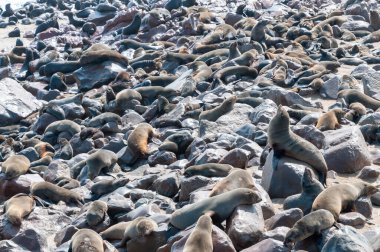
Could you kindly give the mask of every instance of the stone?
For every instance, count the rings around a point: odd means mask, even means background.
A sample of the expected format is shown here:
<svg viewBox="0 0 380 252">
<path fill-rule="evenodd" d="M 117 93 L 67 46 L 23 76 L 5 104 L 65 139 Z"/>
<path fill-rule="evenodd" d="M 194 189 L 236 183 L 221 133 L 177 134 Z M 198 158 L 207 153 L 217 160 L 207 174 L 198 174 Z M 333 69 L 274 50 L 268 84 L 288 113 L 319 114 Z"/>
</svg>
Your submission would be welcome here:
<svg viewBox="0 0 380 252">
<path fill-rule="evenodd" d="M 27 117 L 42 107 L 42 103 L 35 98 L 32 94 L 28 92 L 16 81 L 9 78 L 5 78 L 0 81 L 0 93 L 2 94 L 0 97 L 0 126 L 5 126 L 14 124 Z"/>
<path fill-rule="evenodd" d="M 173 172 L 162 176 L 155 180 L 153 187 L 157 193 L 167 197 L 173 197 L 178 193 L 180 184 L 179 177 L 177 173 Z"/>
<path fill-rule="evenodd" d="M 219 162 L 219 163 L 224 164 L 229 164 L 235 167 L 244 169 L 247 167 L 248 159 L 249 159 L 247 151 L 244 150 L 239 148 L 237 148 L 228 152 Z"/>
<path fill-rule="evenodd" d="M 289 107 L 295 104 L 304 105 L 302 106 L 311 107 L 316 107 L 316 104 L 313 103 L 299 95 L 298 93 L 286 90 L 287 89 L 278 88 L 277 88 L 269 90 L 263 92 L 262 98 L 269 99 L 273 101 L 278 105 L 289 106 Z"/>
<path fill-rule="evenodd" d="M 359 172 L 358 177 L 359 178 L 365 180 L 375 180 L 379 177 L 380 173 L 380 171 L 373 166 L 366 166 Z"/>
<path fill-rule="evenodd" d="M 353 69 L 350 75 L 356 79 L 360 80 L 361 78 L 363 82 L 364 92 L 366 92 L 366 89 L 371 88 L 371 83 L 364 84 L 364 79 L 368 80 L 372 74 L 376 72 L 375 70 L 368 65 L 366 64 L 361 64 Z M 368 94 L 367 92 L 366 94 Z"/>
<path fill-rule="evenodd" d="M 372 213 L 373 207 L 371 201 L 369 197 L 364 196 L 359 198 L 354 202 L 354 207 L 355 211 L 361 214 L 367 218 L 371 218 L 372 217 Z"/>
<path fill-rule="evenodd" d="M 148 161 L 149 165 L 154 166 L 158 164 L 163 165 L 169 165 L 173 163 L 178 160 L 177 159 L 175 153 L 167 151 L 158 151 L 152 155 L 149 156 Z"/>
<path fill-rule="evenodd" d="M 254 125 L 250 124 L 245 124 L 236 130 L 235 133 L 241 136 L 251 140 L 254 140 L 255 135 L 256 131 L 256 127 Z"/>
<path fill-rule="evenodd" d="M 380 123 L 380 112 L 375 112 L 373 113 L 372 113 L 365 115 L 361 117 L 358 123 L 358 125 L 363 125 L 372 124 L 379 125 Z"/>
<path fill-rule="evenodd" d="M 338 220 L 339 222 L 345 225 L 356 227 L 363 227 L 366 222 L 366 218 L 361 214 L 356 212 L 350 212 L 348 213 L 341 213 Z"/>
<path fill-rule="evenodd" d="M 287 227 L 292 228 L 297 221 L 303 217 L 303 213 L 301 209 L 297 208 L 292 208 L 294 209 L 285 210 L 280 213 L 277 214 L 270 218 L 265 221 L 265 225 L 267 230 L 271 230 L 278 227 L 283 226 Z"/>
<path fill-rule="evenodd" d="M 6 200 L 19 193 L 24 193 L 29 194 L 32 183 L 43 182 L 44 180 L 40 175 L 36 174 L 25 174 L 11 180 L 0 179 L 0 200 Z"/>
<path fill-rule="evenodd" d="M 112 12 L 104 12 L 94 11 L 88 16 L 87 21 L 88 22 L 92 22 L 96 24 L 97 26 L 101 26 L 105 25 L 107 21 L 115 17 L 116 16 L 116 12 L 110 11 Z"/>
<path fill-rule="evenodd" d="M 287 232 L 291 229 L 288 227 L 281 226 L 274 229 L 264 232 L 260 240 L 273 239 L 283 242 L 285 239 Z"/>
<path fill-rule="evenodd" d="M 231 215 L 227 220 L 226 228 L 226 232 L 232 241 L 236 249 L 239 250 L 249 247 L 257 243 L 260 239 L 264 232 L 265 227 L 263 215 L 261 208 L 257 203 L 252 205 L 243 205 L 237 206 Z"/>
<path fill-rule="evenodd" d="M 375 193 L 375 194 L 371 196 L 371 203 L 377 206 L 380 206 L 380 192 L 379 192 Z"/>
<path fill-rule="evenodd" d="M 363 167 L 371 164 L 371 159 L 367 145 L 363 136 L 359 128 L 355 126 L 353 127 L 349 127 L 336 130 L 326 131 L 324 133 L 326 137 L 326 146 L 323 153 L 329 170 L 333 170 L 339 173 L 354 173 L 362 169 Z"/>
<path fill-rule="evenodd" d="M 376 72 L 368 72 L 363 76 L 362 80 L 364 93 L 367 95 L 372 97 L 376 99 L 380 99 L 380 73 Z"/>
<path fill-rule="evenodd" d="M 128 110 L 122 118 L 122 122 L 124 125 L 128 125 L 128 124 L 132 125 L 136 125 L 140 123 L 145 122 L 145 119 L 139 114 L 132 110 Z"/>
<path fill-rule="evenodd" d="M 270 121 L 274 116 L 277 112 L 277 106 L 272 100 L 266 99 L 265 101 L 255 108 L 253 110 L 251 114 L 250 115 L 251 122 L 256 125 L 259 123 L 269 123 Z"/>
<path fill-rule="evenodd" d="M 322 149 L 325 145 L 325 135 L 313 125 L 298 125 L 291 127 L 291 128 L 294 133 L 315 145 L 318 149 Z"/>
<path fill-rule="evenodd" d="M 94 88 L 98 88 L 104 85 L 108 84 L 115 79 L 119 72 L 124 71 L 124 68 L 118 64 L 111 61 L 106 61 L 99 64 L 89 65 L 83 66 L 74 72 L 73 75 L 80 91 L 84 92 L 90 90 Z"/>
<path fill-rule="evenodd" d="M 377 228 L 364 232 L 363 235 L 368 241 L 371 245 L 374 251 L 375 252 L 380 252 L 380 228 L 377 227 Z"/>
<path fill-rule="evenodd" d="M 228 151 L 224 149 L 205 149 L 195 160 L 195 165 L 198 165 L 208 163 L 218 163 L 226 154 L 227 156 Z"/>
<path fill-rule="evenodd" d="M 22 155 L 23 155 L 28 158 L 30 162 L 32 162 L 38 160 L 40 158 L 38 153 L 33 147 L 29 147 L 27 148 L 26 148 L 22 150 L 17 154 Z"/>
<path fill-rule="evenodd" d="M 336 99 L 338 94 L 339 88 L 339 86 L 341 82 L 340 78 L 337 76 L 334 77 L 326 81 L 325 82 L 319 92 L 322 97 L 328 99 Z"/>
<path fill-rule="evenodd" d="M 179 199 L 180 201 L 184 201 L 189 200 L 190 194 L 192 192 L 200 188 L 212 183 L 212 179 L 202 176 L 193 176 L 191 177 L 182 179 L 180 188 L 181 188 L 179 195 Z"/>
<path fill-rule="evenodd" d="M 271 238 L 264 240 L 250 247 L 240 251 L 243 252 L 287 252 L 289 251 L 289 248 L 285 247 L 282 242 L 279 241 Z"/>
<path fill-rule="evenodd" d="M 65 115 L 65 119 L 72 120 L 76 119 L 80 119 L 84 117 L 85 113 L 85 109 L 80 105 L 72 102 L 72 103 L 65 104 L 60 107 L 64 110 Z"/>
<path fill-rule="evenodd" d="M 350 31 L 354 31 L 361 30 L 370 31 L 370 24 L 368 22 L 357 20 L 353 21 L 348 21 L 343 23 L 340 28 L 342 29 L 346 29 Z"/>
<path fill-rule="evenodd" d="M 11 240 L 20 246 L 28 250 L 33 251 L 41 251 L 45 250 L 47 246 L 47 242 L 45 237 L 40 234 L 37 230 L 33 229 L 28 229 L 24 231 L 23 231 L 13 238 Z"/>
</svg>

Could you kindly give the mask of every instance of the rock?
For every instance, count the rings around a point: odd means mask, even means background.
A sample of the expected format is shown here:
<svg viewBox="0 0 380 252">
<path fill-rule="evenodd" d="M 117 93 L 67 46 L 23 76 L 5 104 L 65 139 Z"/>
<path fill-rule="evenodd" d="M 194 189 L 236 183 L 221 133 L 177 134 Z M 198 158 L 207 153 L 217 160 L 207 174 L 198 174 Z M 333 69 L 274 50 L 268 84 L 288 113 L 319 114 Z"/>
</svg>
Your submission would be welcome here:
<svg viewBox="0 0 380 252">
<path fill-rule="evenodd" d="M 267 99 L 262 103 L 260 105 L 253 109 L 252 113 L 250 114 L 250 118 L 253 124 L 257 125 L 259 123 L 269 123 L 272 118 L 273 118 L 277 111 L 277 105 L 271 100 Z"/>
<path fill-rule="evenodd" d="M 361 214 L 367 218 L 371 218 L 372 216 L 372 211 L 373 209 L 371 201 L 368 197 L 364 196 L 362 197 L 361 197 L 354 202 L 354 207 L 355 211 Z"/>
<path fill-rule="evenodd" d="M 116 16 L 116 12 L 110 11 L 112 12 L 104 12 L 94 11 L 88 16 L 87 21 L 88 22 L 92 22 L 96 24 L 96 26 L 101 26 L 105 25 L 107 21 L 115 17 Z"/>
<path fill-rule="evenodd" d="M 23 155 L 28 158 L 30 162 L 32 162 L 38 160 L 40 158 L 38 153 L 33 147 L 29 147 L 24 149 L 17 154 L 22 155 Z"/>
<path fill-rule="evenodd" d="M 376 71 L 368 65 L 366 64 L 361 64 L 353 69 L 350 75 L 356 79 L 362 79 L 364 87 L 364 92 L 366 92 L 366 89 L 370 88 L 371 84 L 371 83 L 364 84 L 364 78 L 366 78 L 368 82 L 368 79 L 371 77 L 368 75 L 375 73 Z M 367 88 L 366 86 L 367 84 Z"/>
<path fill-rule="evenodd" d="M 119 73 L 125 69 L 118 64 L 110 61 L 106 61 L 99 64 L 89 65 L 84 66 L 75 71 L 73 74 L 79 89 L 82 92 L 90 90 L 94 88 L 98 88 L 103 85 L 109 84 L 113 80 L 114 80 Z"/>
<path fill-rule="evenodd" d="M 240 251 L 243 252 L 287 252 L 289 251 L 289 248 L 285 247 L 282 242 L 279 241 L 271 238 L 264 240 L 250 247 Z"/>
<path fill-rule="evenodd" d="M 35 98 L 32 94 L 28 92 L 16 81 L 9 78 L 5 78 L 0 81 L 0 93 L 2 94 L 0 98 L 0 126 L 5 126 L 14 124 L 27 117 L 42 107 L 42 103 Z"/>
<path fill-rule="evenodd" d="M 261 208 L 257 203 L 253 205 L 241 205 L 235 208 L 234 212 L 230 216 L 227 221 L 226 227 L 226 232 L 231 239 L 233 243 L 235 248 L 239 251 L 243 249 L 251 246 L 257 243 L 260 239 L 264 232 L 264 221 L 263 214 Z"/>
<path fill-rule="evenodd" d="M 303 217 L 303 213 L 301 209 L 297 208 L 292 208 L 294 209 L 285 210 L 278 214 L 277 214 L 270 218 L 265 221 L 265 225 L 267 230 L 271 230 L 278 227 L 283 226 L 287 227 L 292 228 L 295 223 L 300 219 Z"/>
<path fill-rule="evenodd" d="M 342 129 L 329 131 L 325 131 L 324 133 L 326 137 L 326 146 L 324 150 L 324 156 L 329 169 L 329 170 L 333 170 L 339 173 L 354 173 L 362 169 L 363 167 L 371 164 L 371 159 L 367 145 L 363 136 L 359 128 L 357 127 L 348 127 Z"/>
<path fill-rule="evenodd" d="M 254 125 L 250 124 L 246 124 L 242 126 L 235 131 L 237 134 L 248 139 L 253 140 L 254 140 L 256 129 L 256 127 Z"/>
<path fill-rule="evenodd" d="M 283 157 L 279 160 L 277 168 L 274 171 L 272 164 L 273 152 L 271 151 L 267 158 L 264 166 L 263 167 L 263 172 L 261 184 L 266 191 L 267 191 L 271 198 L 284 198 L 301 192 L 302 188 L 301 183 L 305 168 L 309 168 L 313 170 L 309 165 L 303 162 L 287 157 Z"/>
<path fill-rule="evenodd" d="M 160 177 L 154 182 L 153 187 L 157 193 L 167 197 L 172 197 L 174 196 L 178 193 L 180 184 L 179 177 L 177 173 L 171 173 L 167 174 Z"/>
<path fill-rule="evenodd" d="M 149 165 L 154 166 L 158 164 L 163 165 L 169 165 L 173 163 L 178 160 L 177 159 L 175 153 L 167 151 L 159 151 L 149 156 L 148 161 Z"/>
<path fill-rule="evenodd" d="M 181 185 L 180 187 L 181 189 L 179 195 L 179 199 L 180 201 L 184 201 L 189 200 L 190 194 L 192 192 L 200 188 L 212 183 L 212 179 L 202 176 L 191 176 L 193 177 L 185 178 L 181 181 Z"/>
<path fill-rule="evenodd" d="M 380 206 L 380 192 L 379 192 L 375 193 L 375 194 L 371 196 L 371 200 L 372 204 L 377 205 L 375 206 Z"/>
<path fill-rule="evenodd" d="M 325 135 L 313 125 L 298 125 L 291 127 L 292 131 L 296 134 L 315 145 L 318 149 L 322 149 L 325 145 Z"/>
<path fill-rule="evenodd" d="M 340 78 L 337 76 L 334 77 L 326 81 L 325 82 L 319 92 L 320 92 L 320 94 L 323 98 L 332 99 L 336 99 L 339 90 L 339 86 L 341 82 Z"/>
<path fill-rule="evenodd" d="M 343 224 L 346 225 L 356 227 L 362 227 L 366 223 L 366 219 L 362 214 L 355 212 L 350 212 L 348 213 L 343 213 L 339 215 L 339 217 L 338 221 Z"/>
<path fill-rule="evenodd" d="M 375 252 L 380 252 L 380 228 L 375 228 L 375 229 L 364 232 L 363 234 L 371 245 L 374 251 Z"/>
<path fill-rule="evenodd" d="M 359 125 L 375 124 L 376 125 L 380 124 L 380 112 L 376 112 L 372 113 L 362 116 L 359 121 L 358 124 Z"/>
<path fill-rule="evenodd" d="M 269 231 L 264 232 L 260 240 L 265 240 L 270 238 L 273 239 L 283 242 L 285 239 L 287 233 L 290 229 L 290 228 L 282 226 Z"/>
<path fill-rule="evenodd" d="M 73 120 L 79 118 L 77 119 L 81 119 L 84 117 L 85 113 L 85 109 L 80 105 L 72 102 L 72 103 L 65 104 L 60 107 L 64 110 L 65 116 L 65 118 L 69 120 Z"/>
<path fill-rule="evenodd" d="M 244 150 L 239 148 L 237 148 L 228 152 L 219 162 L 219 163 L 224 164 L 229 164 L 235 167 L 244 169 L 247 167 L 248 159 L 249 159 L 247 151 Z"/>
<path fill-rule="evenodd" d="M 30 192 L 30 188 L 32 183 L 43 182 L 44 180 L 37 174 L 24 174 L 15 179 L 9 180 L 0 179 L 0 200 L 6 200 L 19 193 L 24 193 L 29 194 Z"/>
<path fill-rule="evenodd" d="M 64 229 L 57 232 L 54 238 L 54 242 L 59 246 L 64 243 L 70 240 L 72 237 L 79 229 L 72 225 L 70 225 L 64 228 Z"/>
<path fill-rule="evenodd" d="M 21 247 L 12 241 L 10 240 L 4 240 L 0 241 L 0 251 L 9 252 L 26 252 L 29 250 L 25 250 Z"/>
<path fill-rule="evenodd" d="M 380 99 L 380 73 L 376 72 L 370 73 L 372 72 L 368 72 L 363 76 L 362 80 L 363 84 L 364 93 L 376 99 Z"/>
<path fill-rule="evenodd" d="M 307 100 L 295 92 L 289 91 L 285 89 L 279 88 L 275 88 L 263 93 L 263 94 L 262 98 L 269 99 L 273 101 L 278 105 L 289 106 L 296 104 L 297 104 L 309 107 L 316 107 L 316 105 L 308 100 Z"/>
<path fill-rule="evenodd" d="M 145 122 L 145 119 L 139 114 L 132 110 L 128 110 L 124 115 L 122 118 L 122 122 L 124 125 L 128 125 L 128 124 L 132 125 L 136 125 L 140 123 Z"/>
<path fill-rule="evenodd" d="M 358 178 L 366 180 L 375 180 L 379 177 L 380 173 L 380 171 L 375 168 L 376 167 L 370 166 L 365 166 L 360 172 L 358 175 Z"/>
<path fill-rule="evenodd" d="M 370 31 L 370 24 L 368 22 L 357 20 L 353 21 L 349 21 L 345 22 L 341 25 L 341 29 L 346 29 L 350 31 L 354 31 L 361 30 Z"/>
<path fill-rule="evenodd" d="M 21 247 L 31 251 L 41 251 L 45 250 L 47 245 L 46 238 L 40 234 L 39 233 L 39 232 L 34 229 L 27 229 L 13 238 L 11 240 Z"/>
<path fill-rule="evenodd" d="M 197 165 L 208 163 L 217 163 L 229 152 L 224 149 L 207 149 L 204 151 L 196 158 L 195 163 Z"/>
<path fill-rule="evenodd" d="M 343 226 L 334 236 L 329 239 L 320 252 L 359 252 L 357 251 L 364 252 L 373 252 L 373 250 L 367 239 L 354 228 L 347 226 Z"/>
</svg>

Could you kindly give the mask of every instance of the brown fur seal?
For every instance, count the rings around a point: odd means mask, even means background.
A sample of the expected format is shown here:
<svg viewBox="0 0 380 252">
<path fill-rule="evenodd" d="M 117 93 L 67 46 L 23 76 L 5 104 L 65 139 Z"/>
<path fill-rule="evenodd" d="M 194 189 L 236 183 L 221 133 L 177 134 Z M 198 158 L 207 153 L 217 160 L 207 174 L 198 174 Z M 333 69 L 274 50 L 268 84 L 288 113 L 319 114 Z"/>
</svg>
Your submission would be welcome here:
<svg viewBox="0 0 380 252">
<path fill-rule="evenodd" d="M 114 225 L 113 225 L 104 231 L 100 233 L 101 237 L 106 240 L 122 240 L 124 237 L 124 233 L 127 227 L 130 223 L 131 222 L 120 222 Z"/>
<path fill-rule="evenodd" d="M 140 93 L 143 99 L 144 104 L 148 105 L 152 103 L 158 96 L 159 95 L 163 96 L 169 99 L 171 97 L 179 95 L 179 92 L 173 89 L 169 88 L 162 87 L 158 86 L 149 86 L 145 87 L 140 87 L 135 89 L 136 91 Z"/>
<path fill-rule="evenodd" d="M 137 125 L 137 126 L 132 132 L 129 136 L 127 141 L 128 145 L 128 147 L 135 155 L 140 156 L 144 156 L 149 153 L 148 152 L 148 141 L 153 137 L 158 137 L 158 135 L 150 124 L 146 123 L 141 123 Z"/>
<path fill-rule="evenodd" d="M 227 164 L 211 163 L 205 163 L 207 164 L 198 165 L 194 165 L 189 167 L 185 169 L 184 175 L 188 177 L 192 176 L 201 175 L 207 177 L 224 177 L 228 175 L 229 173 L 233 168 L 233 166 Z"/>
<path fill-rule="evenodd" d="M 228 176 L 217 182 L 213 188 L 209 195 L 209 197 L 211 197 L 222 194 L 222 193 L 230 191 L 237 188 L 242 188 L 255 189 L 255 187 L 253 179 L 251 175 L 248 171 L 241 169 L 233 169 Z"/>
<path fill-rule="evenodd" d="M 318 120 L 316 126 L 316 128 L 322 131 L 331 130 L 337 129 L 341 127 L 340 124 L 341 121 L 345 114 L 345 112 L 341 109 L 333 109 L 323 114 Z"/>
<path fill-rule="evenodd" d="M 288 247 L 292 247 L 296 242 L 301 241 L 315 234 L 320 234 L 322 230 L 329 228 L 334 225 L 335 221 L 334 217 L 329 211 L 322 209 L 312 212 L 298 220 L 294 225 L 287 233 L 284 241 L 284 245 Z"/>
<path fill-rule="evenodd" d="M 74 234 L 71 240 L 70 246 L 68 252 L 89 252 L 87 251 L 96 252 L 104 252 L 106 249 L 103 240 L 99 234 L 94 231 L 90 229 L 81 229 Z"/>
<path fill-rule="evenodd" d="M 28 170 L 30 166 L 30 162 L 29 159 L 22 155 L 14 155 L 9 157 L 6 161 L 2 163 L 2 172 L 5 173 L 5 178 L 8 180 L 19 177 L 21 175 L 25 174 Z"/>
<path fill-rule="evenodd" d="M 377 192 L 378 188 L 368 183 L 359 180 L 357 181 L 353 181 L 349 183 L 334 185 L 331 186 L 326 189 L 317 196 L 313 203 L 312 208 L 313 211 L 320 209 L 325 209 L 331 212 L 336 220 L 338 219 L 341 212 L 346 209 L 351 210 L 353 202 L 362 196 L 370 196 Z"/>
<path fill-rule="evenodd" d="M 82 205 L 83 199 L 81 195 L 80 195 L 76 192 L 68 190 L 69 189 L 62 188 L 49 182 L 40 182 L 33 184 L 31 187 L 31 194 L 41 198 L 44 200 L 49 200 L 54 203 L 56 204 L 60 201 L 63 201 L 68 204 L 72 203 L 78 205 Z"/>
<path fill-rule="evenodd" d="M 118 178 L 120 179 L 110 180 L 104 180 L 96 183 L 91 186 L 91 189 L 90 189 L 93 194 L 99 196 L 112 192 L 118 188 L 126 185 L 129 181 L 129 179 L 127 178 Z"/>
<path fill-rule="evenodd" d="M 142 97 L 140 93 L 135 90 L 131 89 L 128 89 L 124 90 L 120 91 L 122 92 L 117 93 L 116 98 L 116 108 L 120 113 L 124 113 L 125 110 L 130 106 L 131 100 L 136 100 L 141 101 L 142 99 Z"/>
<path fill-rule="evenodd" d="M 92 202 L 86 214 L 86 220 L 89 226 L 96 226 L 102 222 L 105 218 L 108 208 L 107 204 L 104 202 L 99 200 L 95 200 L 97 201 Z"/>
<path fill-rule="evenodd" d="M 194 252 L 198 251 L 205 252 L 212 252 L 213 250 L 212 230 L 212 226 L 213 226 L 211 217 L 207 215 L 202 215 L 198 220 L 196 225 L 194 229 L 191 233 L 185 244 L 183 252 Z"/>
<path fill-rule="evenodd" d="M 258 203 L 261 199 L 260 195 L 250 189 L 244 188 L 239 188 L 228 192 L 209 198 L 202 200 L 192 204 L 186 206 L 173 212 L 171 217 L 170 222 L 173 226 L 179 229 L 184 229 L 191 225 L 195 223 L 201 215 L 205 214 L 209 214 L 215 221 L 219 223 L 227 219 L 238 205 L 247 204 L 253 204 Z"/>
<path fill-rule="evenodd" d="M 39 154 L 40 158 L 43 158 L 47 156 L 54 156 L 55 151 L 54 147 L 50 144 L 46 142 L 40 142 L 34 146 L 34 148 L 37 152 Z"/>
<path fill-rule="evenodd" d="M 139 217 L 134 220 L 129 222 L 124 232 L 123 240 L 119 243 L 121 247 L 125 247 L 127 241 L 133 239 L 144 236 L 147 236 L 158 229 L 158 227 L 157 223 L 153 220 L 149 218 L 145 217 Z"/>
<path fill-rule="evenodd" d="M 373 98 L 357 90 L 342 90 L 338 92 L 338 99 L 343 99 L 347 105 L 347 106 L 351 104 L 351 103 L 358 102 L 362 104 L 367 108 L 369 108 L 375 111 L 380 107 L 380 101 Z"/>
<path fill-rule="evenodd" d="M 309 164 L 317 171 L 319 175 L 319 179 L 322 184 L 326 185 L 326 177 L 328 168 L 325 160 L 320 150 L 311 143 L 299 136 L 292 132 L 289 127 L 290 124 L 289 119 L 289 114 L 280 104 L 276 114 L 272 119 L 269 124 L 268 133 L 268 140 L 269 146 L 273 149 L 274 153 L 273 160 L 273 165 L 276 170 L 279 158 L 283 154 L 287 156 L 304 162 Z"/>
<path fill-rule="evenodd" d="M 200 114 L 199 119 L 200 120 L 206 120 L 215 122 L 219 117 L 232 111 L 237 98 L 236 96 L 232 96 L 228 98 L 222 103 L 222 104 L 212 109 L 204 111 Z"/>
<path fill-rule="evenodd" d="M 92 154 L 87 158 L 86 163 L 88 167 L 88 178 L 92 180 L 97 176 L 98 176 L 100 172 L 104 169 L 110 168 L 116 163 L 118 159 L 117 155 L 113 152 L 108 150 L 101 149 Z"/>
<path fill-rule="evenodd" d="M 31 213 L 35 205 L 35 201 L 34 200 L 31 196 L 24 194 L 21 193 L 14 196 L 8 200 L 4 203 L 4 213 L 6 217 L 9 222 L 16 226 L 20 226 L 24 217 Z"/>
<path fill-rule="evenodd" d="M 60 149 L 55 153 L 54 158 L 56 158 L 66 160 L 70 160 L 73 156 L 73 151 L 72 147 L 70 143 L 67 139 L 63 138 L 62 138 L 58 140 L 59 146 L 60 144 Z"/>
</svg>

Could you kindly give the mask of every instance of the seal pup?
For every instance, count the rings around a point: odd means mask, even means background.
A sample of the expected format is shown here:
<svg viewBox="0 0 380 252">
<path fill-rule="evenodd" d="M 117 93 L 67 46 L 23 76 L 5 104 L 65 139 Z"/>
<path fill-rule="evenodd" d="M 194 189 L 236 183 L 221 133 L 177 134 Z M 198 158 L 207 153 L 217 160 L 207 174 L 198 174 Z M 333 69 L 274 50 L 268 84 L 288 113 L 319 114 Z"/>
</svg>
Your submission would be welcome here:
<svg viewBox="0 0 380 252">
<path fill-rule="evenodd" d="M 229 174 L 229 175 L 216 183 L 209 195 L 209 197 L 211 197 L 222 194 L 222 193 L 230 191 L 237 188 L 246 188 L 254 190 L 255 188 L 253 178 L 249 172 L 245 170 L 241 169 L 233 169 Z"/>
<path fill-rule="evenodd" d="M 268 142 L 269 146 L 273 149 L 274 153 L 273 158 L 273 166 L 276 170 L 280 156 L 283 154 L 287 156 L 307 163 L 313 167 L 318 173 L 320 182 L 324 185 L 326 185 L 326 181 L 327 171 L 328 170 L 326 162 L 320 150 L 311 143 L 299 136 L 292 132 L 289 126 L 290 125 L 289 116 L 288 112 L 280 104 L 276 114 L 272 119 L 269 124 L 268 131 Z"/>
<path fill-rule="evenodd" d="M 140 237 L 149 235 L 156 231 L 157 231 L 158 227 L 157 223 L 153 220 L 147 217 L 139 217 L 134 220 L 129 222 L 124 232 L 123 238 L 120 243 L 118 247 L 125 247 L 128 240 L 134 239 Z"/>
<path fill-rule="evenodd" d="M 89 208 L 87 211 L 86 216 L 86 220 L 89 226 L 96 226 L 102 222 L 105 219 L 108 208 L 107 204 L 105 202 L 98 200 L 95 201 L 91 203 Z"/>
<path fill-rule="evenodd" d="M 187 177 L 193 176 L 200 175 L 207 177 L 224 177 L 228 175 L 229 173 L 233 168 L 234 167 L 228 164 L 210 163 L 205 163 L 207 164 L 196 165 L 190 166 L 184 170 L 184 175 Z"/>
<path fill-rule="evenodd" d="M 312 211 L 315 211 L 319 209 L 325 209 L 331 212 L 336 220 L 339 218 L 340 213 L 344 210 L 351 210 L 353 202 L 362 196 L 370 196 L 377 192 L 378 188 L 370 184 L 360 180 L 348 183 L 333 185 L 327 188 L 316 197 L 312 205 Z"/>
<path fill-rule="evenodd" d="M 90 229 L 79 229 L 73 236 L 71 240 L 68 252 L 86 252 L 90 251 L 95 252 L 104 252 L 106 249 L 103 240 L 99 234 L 94 231 Z"/>
<path fill-rule="evenodd" d="M 290 248 L 294 246 L 296 242 L 301 241 L 315 234 L 321 234 L 321 230 L 322 231 L 329 228 L 335 224 L 335 220 L 333 215 L 329 211 L 322 209 L 310 213 L 304 216 L 294 224 L 294 225 L 287 233 L 284 241 L 284 245 Z"/>
<path fill-rule="evenodd" d="M 210 198 L 204 199 L 195 203 L 186 206 L 173 212 L 170 220 L 170 224 L 177 228 L 182 230 L 195 223 L 201 215 L 207 214 L 211 216 L 216 222 L 220 223 L 228 218 L 237 206 L 245 204 L 254 204 L 260 202 L 261 198 L 259 194 L 250 189 L 244 188 L 239 188 L 231 191 L 227 192 L 221 194 Z"/>
<path fill-rule="evenodd" d="M 236 103 L 237 98 L 236 96 L 232 96 L 223 101 L 223 103 L 216 107 L 212 109 L 201 112 L 201 113 L 199 116 L 199 120 L 206 120 L 215 122 L 218 118 L 232 111 L 235 103 Z"/>
<path fill-rule="evenodd" d="M 80 195 L 76 192 L 68 190 L 69 189 L 62 188 L 49 182 L 39 182 L 31 185 L 31 194 L 40 198 L 43 200 L 48 200 L 56 204 L 60 201 L 63 201 L 68 204 L 72 203 L 81 206 L 83 202 L 83 199 L 81 195 Z"/>
<path fill-rule="evenodd" d="M 155 131 L 155 130 L 150 124 L 146 123 L 139 123 L 136 128 L 132 131 L 127 140 L 128 147 L 136 156 L 141 157 L 142 157 L 148 154 L 148 144 L 149 140 L 153 137 L 159 137 L 159 136 Z"/>
<path fill-rule="evenodd" d="M 118 188 L 126 185 L 129 181 L 129 179 L 127 178 L 118 178 L 120 179 L 110 180 L 104 180 L 97 182 L 91 186 L 91 191 L 93 195 L 99 196 L 112 192 Z"/>
<path fill-rule="evenodd" d="M 213 226 L 211 217 L 207 215 L 202 215 L 198 220 L 196 225 L 194 229 L 191 233 L 185 244 L 183 252 L 194 252 L 198 251 L 207 252 L 212 252 L 213 250 L 212 231 L 212 226 Z"/>
<path fill-rule="evenodd" d="M 341 127 L 340 124 L 346 112 L 341 109 L 333 109 L 323 114 L 318 120 L 316 124 L 316 128 L 322 131 L 330 130 L 334 130 L 339 128 Z"/>
<path fill-rule="evenodd" d="M 11 198 L 5 202 L 3 208 L 5 216 L 9 222 L 16 226 L 20 226 L 24 217 L 30 214 L 35 206 L 35 202 L 32 196 L 21 193 L 15 195 Z"/>
<path fill-rule="evenodd" d="M 101 149 L 93 153 L 87 158 L 86 163 L 86 164 L 88 168 L 88 178 L 92 180 L 99 175 L 99 174 L 102 170 L 110 168 L 116 163 L 118 159 L 117 155 L 113 152 L 108 150 L 102 149 Z"/>
<path fill-rule="evenodd" d="M 9 180 L 12 179 L 16 178 L 26 173 L 28 170 L 30 166 L 30 162 L 28 158 L 22 155 L 13 155 L 9 157 L 2 164 L 2 172 L 5 173 L 5 179 Z"/>
</svg>

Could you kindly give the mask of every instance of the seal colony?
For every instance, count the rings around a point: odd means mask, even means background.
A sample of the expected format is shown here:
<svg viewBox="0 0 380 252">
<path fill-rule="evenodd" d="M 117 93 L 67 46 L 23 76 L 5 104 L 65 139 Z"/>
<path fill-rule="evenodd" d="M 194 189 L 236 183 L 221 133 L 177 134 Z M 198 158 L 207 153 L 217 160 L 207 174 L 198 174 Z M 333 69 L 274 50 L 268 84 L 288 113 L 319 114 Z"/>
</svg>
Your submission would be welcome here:
<svg viewBox="0 0 380 252">
<path fill-rule="evenodd" d="M 380 44 L 380 2 L 373 0 L 291 0 L 220 1 L 198 0 L 129 1 L 113 0 L 40 0 L 27 3 L 17 10 L 10 3 L 0 10 L 0 32 L 12 41 L 11 47 L 0 52 L 0 248 L 9 251 L 125 251 L 132 252 L 203 251 L 331 251 L 331 244 L 351 246 L 340 251 L 379 251 L 380 204 L 379 173 Z"/>
</svg>

